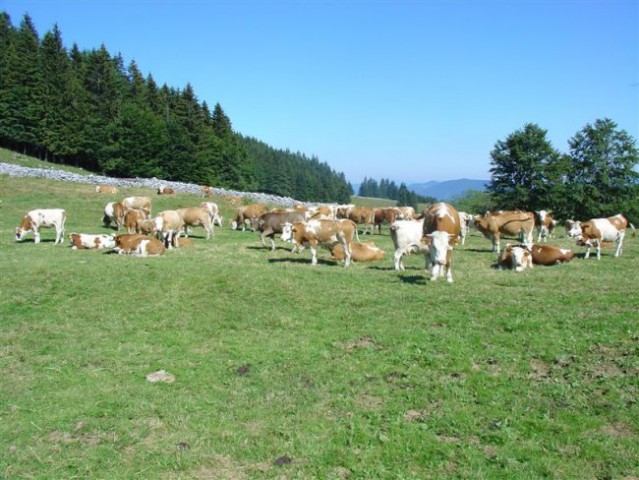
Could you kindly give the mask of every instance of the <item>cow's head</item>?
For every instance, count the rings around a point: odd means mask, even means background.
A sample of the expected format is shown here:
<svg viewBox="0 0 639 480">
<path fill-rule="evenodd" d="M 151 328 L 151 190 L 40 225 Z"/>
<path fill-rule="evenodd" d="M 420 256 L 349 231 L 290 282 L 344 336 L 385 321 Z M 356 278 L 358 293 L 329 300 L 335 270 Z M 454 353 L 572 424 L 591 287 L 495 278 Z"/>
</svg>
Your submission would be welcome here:
<svg viewBox="0 0 639 480">
<path fill-rule="evenodd" d="M 293 224 L 289 222 L 285 222 L 282 226 L 282 232 L 280 238 L 282 241 L 289 242 L 293 240 L 293 233 L 295 230 Z"/>
<path fill-rule="evenodd" d="M 33 232 L 33 228 L 32 224 L 28 215 L 25 215 L 20 224 L 16 229 L 16 241 L 21 241 L 26 234 Z"/>
<path fill-rule="evenodd" d="M 512 246 L 508 245 L 506 249 L 510 248 L 511 269 L 515 270 L 517 272 L 522 272 L 524 269 L 532 267 L 532 258 L 531 253 L 528 249 L 521 246 Z"/>
<path fill-rule="evenodd" d="M 581 224 L 579 221 L 575 221 L 570 227 L 570 228 L 567 232 L 567 236 L 577 239 L 582 236 L 582 229 Z"/>
<path fill-rule="evenodd" d="M 426 242 L 429 246 L 431 262 L 437 265 L 446 265 L 448 262 L 448 252 L 453 249 L 450 245 L 450 234 L 447 232 L 439 231 L 435 231 L 426 235 Z"/>
</svg>

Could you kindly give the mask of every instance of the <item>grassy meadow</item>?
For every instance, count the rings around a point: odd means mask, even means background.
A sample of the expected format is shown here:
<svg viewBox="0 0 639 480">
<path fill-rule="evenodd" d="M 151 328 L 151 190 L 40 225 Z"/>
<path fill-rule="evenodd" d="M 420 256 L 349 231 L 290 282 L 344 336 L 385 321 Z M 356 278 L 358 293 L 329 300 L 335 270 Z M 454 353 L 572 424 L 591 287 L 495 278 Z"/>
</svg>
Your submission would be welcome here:
<svg viewBox="0 0 639 480">
<path fill-rule="evenodd" d="M 230 205 L 218 201 L 226 222 L 209 241 L 200 227 L 193 230 L 194 245 L 154 258 L 138 258 L 99 251 L 73 251 L 67 243 L 55 247 L 53 230 L 43 230 L 41 244 L 13 239 L 16 225 L 29 209 L 59 207 L 68 210 L 67 232 L 108 233 L 101 223 L 104 204 L 116 198 L 96 194 L 90 185 L 0 176 L 0 369 L 0 477 L 10 479 L 445 479 L 639 479 L 639 299 L 638 294 L 639 240 L 628 234 L 622 258 L 615 259 L 607 248 L 601 257 L 517 273 L 492 269 L 495 258 L 488 241 L 476 232 L 454 252 L 453 283 L 427 281 L 421 256 L 407 257 L 402 274 L 392 270 L 392 244 L 387 229 L 371 238 L 387 252 L 385 261 L 344 268 L 329 260 L 324 249 L 317 267 L 310 266 L 310 251 L 291 255 L 289 245 L 279 242 L 275 253 L 261 246 L 256 233 L 231 231 L 226 220 L 233 214 Z M 153 196 L 153 211 L 199 204 L 201 198 L 184 194 L 159 198 L 149 189 L 127 189 L 116 197 L 141 194 Z M 148 383 L 145 375 L 162 369 L 176 377 L 173 383 Z M 561 231 L 552 243 L 572 247 Z"/>
</svg>

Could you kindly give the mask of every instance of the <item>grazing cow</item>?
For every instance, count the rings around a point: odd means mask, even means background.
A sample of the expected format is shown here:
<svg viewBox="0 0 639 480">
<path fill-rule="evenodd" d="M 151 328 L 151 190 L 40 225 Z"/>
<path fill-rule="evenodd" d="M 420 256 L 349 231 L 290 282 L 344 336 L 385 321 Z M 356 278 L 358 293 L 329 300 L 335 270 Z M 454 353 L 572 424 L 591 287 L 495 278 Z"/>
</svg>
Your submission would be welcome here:
<svg viewBox="0 0 639 480">
<path fill-rule="evenodd" d="M 143 234 L 155 236 L 156 232 L 155 219 L 138 219 L 136 223 L 135 233 L 139 234 Z"/>
<path fill-rule="evenodd" d="M 137 234 L 124 234 L 115 236 L 115 246 L 114 250 L 118 252 L 118 254 L 127 254 L 141 256 L 157 256 L 162 255 L 165 251 L 165 246 L 161 241 L 155 238 Z"/>
<path fill-rule="evenodd" d="M 330 247 L 336 243 L 341 243 L 345 253 L 344 264 L 345 268 L 350 265 L 351 257 L 351 253 L 350 246 L 358 226 L 353 221 L 346 219 L 341 219 L 339 220 L 312 220 L 292 224 L 287 222 L 282 228 L 281 240 L 286 241 L 290 241 L 299 246 L 309 246 L 312 254 L 311 265 L 317 265 L 317 249 L 319 245 Z"/>
<path fill-rule="evenodd" d="M 209 213 L 211 221 L 212 226 L 222 226 L 222 222 L 223 220 L 219 213 L 218 205 L 213 202 L 201 202 L 199 207 L 206 209 Z"/>
<path fill-rule="evenodd" d="M 116 186 L 110 185 L 96 185 L 96 193 L 111 194 L 115 194 L 118 192 L 118 188 Z"/>
<path fill-rule="evenodd" d="M 131 234 L 136 232 L 138 225 L 138 221 L 144 220 L 148 219 L 146 213 L 142 210 L 130 209 L 132 210 L 127 210 L 124 216 L 124 226 L 126 227 L 127 233 Z"/>
<path fill-rule="evenodd" d="M 182 218 L 176 210 L 166 210 L 159 213 L 155 218 L 155 222 L 156 234 L 162 237 L 166 248 L 171 248 L 178 245 L 177 241 L 185 226 Z"/>
<path fill-rule="evenodd" d="M 428 246 L 421 242 L 423 234 L 423 219 L 419 220 L 409 220 L 397 220 L 390 225 L 390 233 L 395 249 L 394 258 L 393 256 L 395 270 L 400 271 L 405 270 L 402 259 L 404 255 L 415 253 L 419 253 L 425 256 L 429 254 L 429 250 Z"/>
<path fill-rule="evenodd" d="M 552 238 L 554 230 L 557 224 L 557 221 L 553 219 L 548 211 L 545 210 L 535 211 L 535 223 L 538 230 L 538 234 L 537 243 L 543 240 L 547 241 L 548 238 Z"/>
<path fill-rule="evenodd" d="M 528 268 L 533 268 L 533 261 L 531 252 L 523 245 L 514 246 L 508 243 L 498 259 L 498 269 L 511 269 L 517 272 L 521 272 Z"/>
<path fill-rule="evenodd" d="M 128 197 L 124 198 L 121 202 L 125 209 L 125 210 L 136 209 L 140 210 L 144 210 L 148 217 L 151 215 L 151 201 L 149 197 L 137 197 Z"/>
<path fill-rule="evenodd" d="M 284 223 L 298 223 L 306 220 L 304 213 L 294 211 L 292 212 L 270 212 L 262 214 L 259 218 L 254 219 L 252 227 L 259 232 L 262 246 L 266 246 L 265 239 L 267 236 L 271 242 L 271 250 L 275 250 L 275 244 L 274 240 L 275 234 L 281 234 Z M 294 244 L 294 250 L 296 247 Z"/>
<path fill-rule="evenodd" d="M 103 223 L 106 228 L 110 228 L 111 222 L 115 222 L 118 232 L 124 223 L 125 211 L 124 205 L 120 202 L 111 202 L 107 203 L 104 209 Z"/>
<path fill-rule="evenodd" d="M 501 235 L 519 236 L 523 236 L 523 243 L 529 246 L 533 244 L 534 213 L 516 210 L 514 211 L 504 211 L 488 212 L 484 215 L 475 215 L 474 227 L 480 231 L 484 236 L 492 241 L 493 252 L 500 253 L 500 241 Z"/>
<path fill-rule="evenodd" d="M 352 242 L 350 246 L 351 248 L 351 260 L 357 262 L 370 262 L 383 260 L 385 253 L 383 250 L 376 246 L 374 242 Z M 341 261 L 345 259 L 344 249 L 341 244 L 338 243 L 331 247 L 331 256 L 334 260 Z"/>
<path fill-rule="evenodd" d="M 200 190 L 202 198 L 208 197 L 212 197 L 213 195 L 213 191 L 211 186 L 202 185 L 198 188 L 200 188 Z"/>
<path fill-rule="evenodd" d="M 569 235 L 575 237 L 578 244 L 586 247 L 585 259 L 589 258 L 591 247 L 595 245 L 598 261 L 601 257 L 601 246 L 602 242 L 615 242 L 616 246 L 614 257 L 618 257 L 622 254 L 623 242 L 625 235 L 625 231 L 629 224 L 626 218 L 622 214 L 618 214 L 612 217 L 592 219 L 581 223 L 580 226 L 574 225 Z M 630 223 L 630 228 L 634 228 Z M 581 232 L 579 234 L 578 228 Z"/>
<path fill-rule="evenodd" d="M 381 234 L 381 227 L 383 223 L 391 224 L 396 220 L 403 219 L 403 215 L 399 209 L 395 207 L 390 207 L 388 208 L 379 208 L 374 210 L 374 226 L 376 226 L 378 230 L 378 234 L 382 235 Z"/>
<path fill-rule="evenodd" d="M 453 281 L 451 268 L 452 264 L 452 254 L 453 246 L 456 244 L 461 232 L 461 224 L 457 210 L 452 205 L 441 202 L 432 205 L 425 211 L 423 233 L 425 241 L 429 246 L 428 267 L 430 270 L 430 280 L 434 281 L 440 276 L 446 276 L 447 283 L 452 283 Z"/>
<path fill-rule="evenodd" d="M 534 244 L 530 250 L 532 255 L 532 263 L 539 265 L 548 266 L 570 262 L 574 257 L 574 252 L 569 249 L 560 248 L 553 245 L 548 245 Z"/>
<path fill-rule="evenodd" d="M 114 235 L 96 234 L 70 233 L 69 238 L 73 249 L 96 249 L 111 248 L 115 247 Z"/>
<path fill-rule="evenodd" d="M 157 194 L 160 195 L 173 195 L 175 194 L 175 190 L 173 188 L 164 186 L 160 186 L 162 187 L 158 187 Z"/>
<path fill-rule="evenodd" d="M 361 224 L 364 226 L 363 233 L 367 234 L 370 226 L 370 234 L 374 234 L 374 230 L 375 214 L 374 209 L 366 207 L 356 206 L 349 211 L 348 218 L 357 224 Z"/>
<path fill-rule="evenodd" d="M 183 222 L 184 233 L 188 238 L 188 226 L 202 226 L 206 232 L 206 238 L 209 239 L 213 237 L 214 233 L 211 224 L 211 219 L 209 211 L 207 209 L 198 207 L 191 207 L 187 208 L 183 208 L 176 210 Z"/>
<path fill-rule="evenodd" d="M 20 224 L 16 229 L 16 241 L 21 241 L 27 233 L 33 233 L 35 243 L 40 243 L 40 228 L 55 228 L 56 234 L 55 244 L 62 244 L 64 240 L 64 233 L 66 218 L 66 213 L 64 209 L 36 209 L 28 212 L 23 218 Z"/>
<path fill-rule="evenodd" d="M 252 223 L 254 218 L 255 219 L 262 215 L 262 214 L 267 213 L 268 209 L 265 204 L 250 204 L 238 208 L 235 216 L 231 224 L 231 228 L 234 230 L 238 229 L 241 225 L 243 231 L 245 231 L 246 226 L 246 222 Z"/>
</svg>

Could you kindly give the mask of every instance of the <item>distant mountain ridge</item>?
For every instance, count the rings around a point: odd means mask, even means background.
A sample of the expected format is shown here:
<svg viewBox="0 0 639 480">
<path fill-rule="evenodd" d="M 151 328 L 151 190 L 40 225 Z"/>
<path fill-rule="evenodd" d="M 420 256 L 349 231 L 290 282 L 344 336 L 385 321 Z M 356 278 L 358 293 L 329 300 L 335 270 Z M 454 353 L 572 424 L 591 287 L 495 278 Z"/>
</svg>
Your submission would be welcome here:
<svg viewBox="0 0 639 480">
<path fill-rule="evenodd" d="M 489 180 L 463 179 L 440 181 L 431 181 L 406 185 L 408 189 L 413 191 L 419 195 L 434 197 L 438 200 L 451 200 L 460 197 L 468 190 L 485 191 Z"/>
</svg>

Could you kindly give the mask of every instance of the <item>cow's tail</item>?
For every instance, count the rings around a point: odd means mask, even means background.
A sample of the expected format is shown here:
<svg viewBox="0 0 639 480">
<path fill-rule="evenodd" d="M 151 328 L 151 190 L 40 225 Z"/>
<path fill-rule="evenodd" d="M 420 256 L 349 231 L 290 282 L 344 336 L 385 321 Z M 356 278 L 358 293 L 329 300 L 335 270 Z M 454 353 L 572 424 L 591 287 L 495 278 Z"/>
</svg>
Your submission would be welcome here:
<svg viewBox="0 0 639 480">
<path fill-rule="evenodd" d="M 628 225 L 633 231 L 632 236 L 635 237 L 636 235 L 636 231 L 635 226 L 631 223 L 629 221 Z"/>
</svg>

